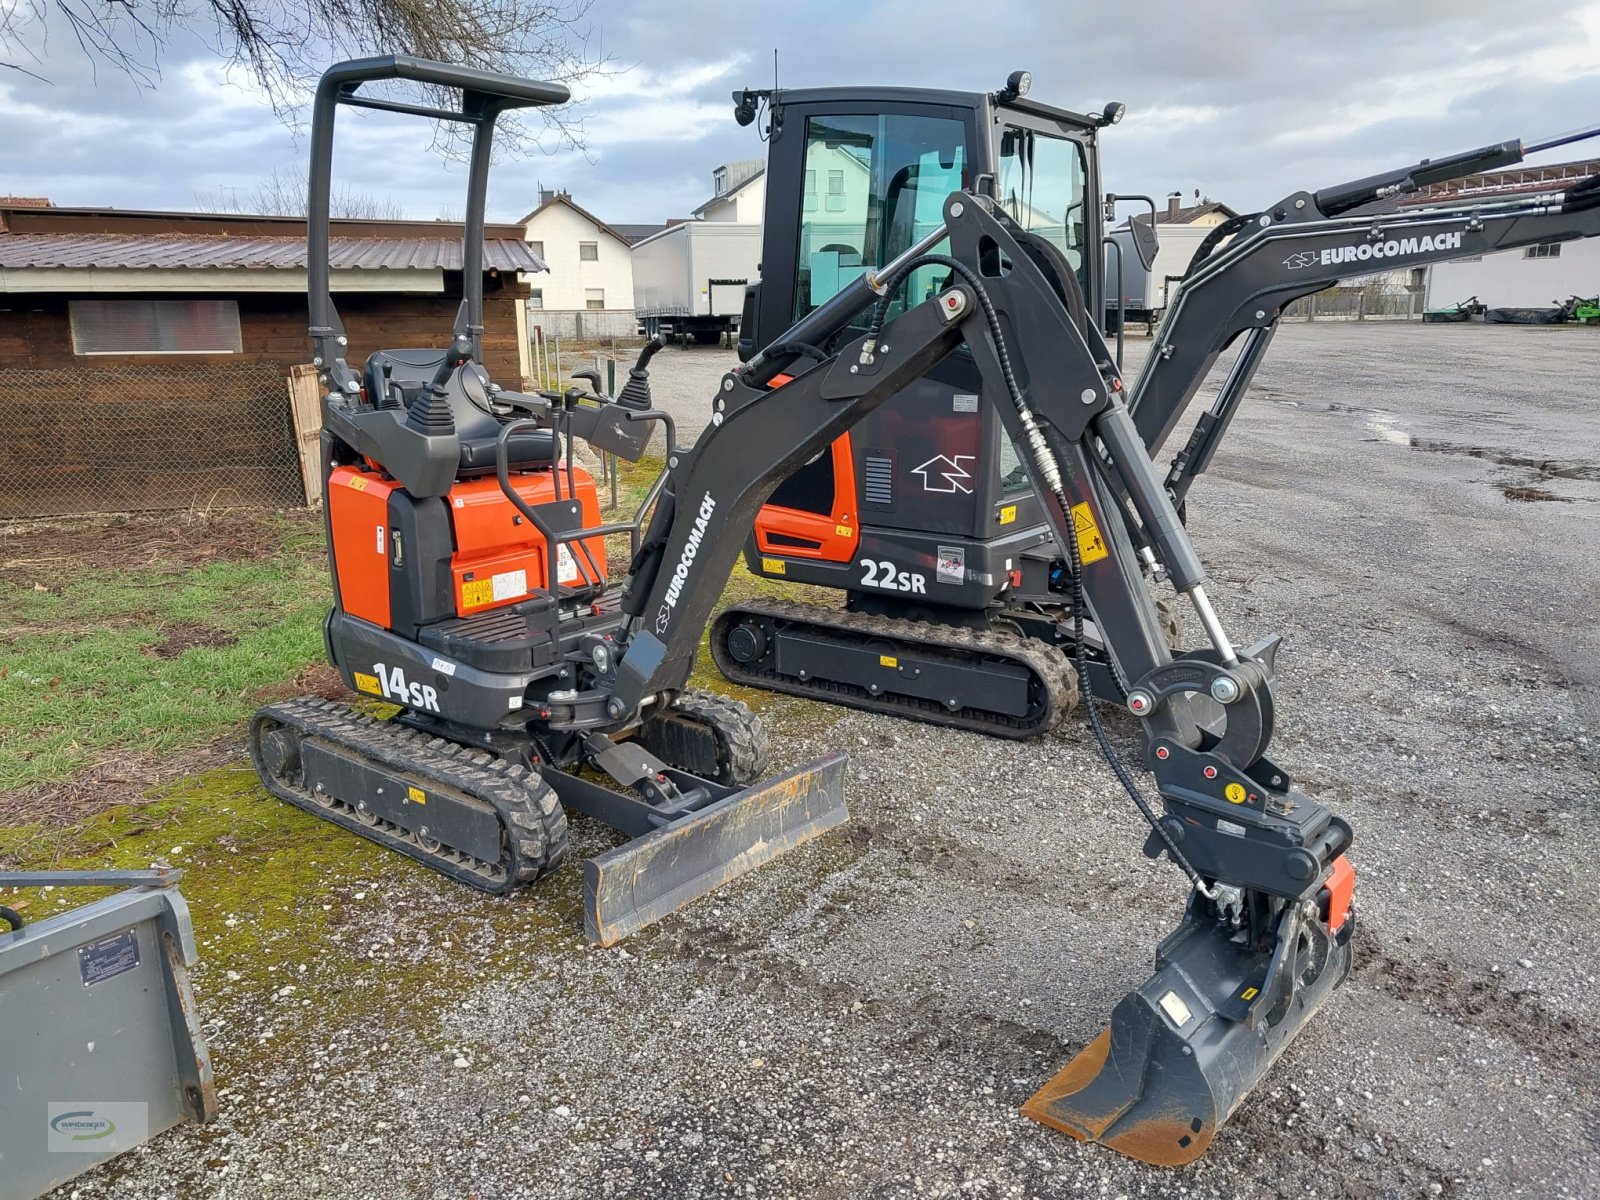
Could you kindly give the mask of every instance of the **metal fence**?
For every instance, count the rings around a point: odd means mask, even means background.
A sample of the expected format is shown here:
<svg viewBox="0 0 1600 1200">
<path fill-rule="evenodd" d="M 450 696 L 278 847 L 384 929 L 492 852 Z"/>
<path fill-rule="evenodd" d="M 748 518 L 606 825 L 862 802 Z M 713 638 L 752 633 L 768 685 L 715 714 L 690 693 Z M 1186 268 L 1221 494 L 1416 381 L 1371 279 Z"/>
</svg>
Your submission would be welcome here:
<svg viewBox="0 0 1600 1200">
<path fill-rule="evenodd" d="M 1423 312 L 1423 296 L 1415 292 L 1377 292 L 1369 290 L 1348 290 L 1330 289 L 1295 301 L 1285 308 L 1282 319 L 1288 321 L 1347 320 L 1419 320 Z"/>
<path fill-rule="evenodd" d="M 106 369 L 0 370 L 0 519 L 90 513 L 262 505 L 285 508 L 305 503 L 283 363 L 169 362 Z"/>
</svg>

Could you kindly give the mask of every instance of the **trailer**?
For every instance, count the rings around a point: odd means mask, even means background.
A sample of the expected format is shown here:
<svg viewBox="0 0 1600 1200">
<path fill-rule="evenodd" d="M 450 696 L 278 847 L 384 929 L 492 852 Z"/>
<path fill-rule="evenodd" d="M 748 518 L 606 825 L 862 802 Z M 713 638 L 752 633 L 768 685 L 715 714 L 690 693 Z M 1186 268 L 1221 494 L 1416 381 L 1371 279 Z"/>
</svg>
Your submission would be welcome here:
<svg viewBox="0 0 1600 1200">
<path fill-rule="evenodd" d="M 691 221 L 676 224 L 634 245 L 632 252 L 635 309 L 643 336 L 661 335 L 682 345 L 730 342 L 739 327 L 747 285 L 760 273 L 761 225 L 748 223 Z"/>
<path fill-rule="evenodd" d="M 1148 270 L 1143 267 L 1133 245 L 1132 233 L 1126 225 L 1111 231 L 1107 238 L 1121 246 L 1122 308 L 1126 321 L 1153 322 L 1159 319 L 1203 240 L 1212 230 L 1211 226 L 1162 224 L 1157 227 L 1159 242 L 1154 260 Z M 1113 328 L 1118 313 L 1118 252 L 1107 246 L 1104 279 L 1107 328 Z"/>
</svg>

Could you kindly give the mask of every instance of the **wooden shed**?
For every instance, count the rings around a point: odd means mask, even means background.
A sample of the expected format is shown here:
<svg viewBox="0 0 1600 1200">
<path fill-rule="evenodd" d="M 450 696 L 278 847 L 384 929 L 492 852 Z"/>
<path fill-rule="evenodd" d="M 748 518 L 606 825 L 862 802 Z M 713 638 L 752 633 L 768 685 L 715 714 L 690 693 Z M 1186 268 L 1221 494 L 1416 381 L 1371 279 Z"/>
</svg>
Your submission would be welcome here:
<svg viewBox="0 0 1600 1200">
<path fill-rule="evenodd" d="M 0 202 L 0 443 L 0 517 L 247 503 L 292 504 L 305 502 L 286 379 L 293 367 L 308 360 L 304 221 L 296 218 L 61 208 Z M 334 220 L 331 247 L 331 285 L 348 333 L 352 365 L 375 349 L 444 345 L 462 294 L 461 225 L 444 222 Z M 489 225 L 485 244 L 485 364 L 495 381 L 518 388 L 528 374 L 523 275 L 544 269 L 513 225 Z"/>
</svg>

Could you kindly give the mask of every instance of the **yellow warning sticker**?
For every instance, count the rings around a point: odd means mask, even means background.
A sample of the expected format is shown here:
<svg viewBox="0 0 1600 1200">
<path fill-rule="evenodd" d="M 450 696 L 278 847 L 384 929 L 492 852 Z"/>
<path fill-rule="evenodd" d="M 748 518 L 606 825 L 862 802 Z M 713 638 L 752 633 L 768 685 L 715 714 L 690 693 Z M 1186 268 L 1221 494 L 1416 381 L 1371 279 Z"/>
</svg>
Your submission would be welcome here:
<svg viewBox="0 0 1600 1200">
<path fill-rule="evenodd" d="M 881 666 L 888 668 L 898 668 L 899 663 L 897 657 L 886 655 L 880 655 L 879 661 Z"/>
<path fill-rule="evenodd" d="M 360 475 L 355 475 L 349 481 L 349 486 L 355 490 L 365 490 L 367 486 L 367 481 L 365 477 Z"/>
<path fill-rule="evenodd" d="M 421 789 L 413 786 L 409 786 L 407 792 L 407 797 L 409 801 L 416 804 L 425 805 L 427 801 L 425 792 Z"/>
<path fill-rule="evenodd" d="M 1071 508 L 1078 544 L 1081 564 L 1087 565 L 1108 557 L 1109 551 L 1094 517 L 1092 507 L 1086 501 L 1075 505 Z"/>
<path fill-rule="evenodd" d="M 1259 993 L 1259 989 L 1253 986 L 1248 986 L 1240 993 L 1240 999 L 1246 1001 L 1253 1000 Z"/>
<path fill-rule="evenodd" d="M 494 585 L 492 579 L 464 582 L 462 586 L 462 599 L 463 607 L 472 608 L 491 603 L 494 599 Z"/>
<path fill-rule="evenodd" d="M 769 574 L 780 575 L 786 574 L 786 563 L 780 559 L 764 557 L 762 560 L 762 567 L 763 571 Z"/>
<path fill-rule="evenodd" d="M 383 690 L 379 680 L 376 676 L 360 672 L 353 672 L 353 677 L 357 690 L 372 695 L 383 695 Z"/>
<path fill-rule="evenodd" d="M 835 530 L 836 536 L 848 538 L 852 535 L 852 530 L 850 526 L 842 524 L 836 524 Z"/>
<path fill-rule="evenodd" d="M 1010 524 L 1015 522 L 1017 518 L 1017 505 L 1006 505 L 1001 508 L 999 512 L 999 524 L 1004 525 Z"/>
<path fill-rule="evenodd" d="M 1242 804 L 1247 799 L 1247 793 L 1245 787 L 1237 782 L 1230 782 L 1225 789 L 1225 797 L 1231 804 Z"/>
</svg>

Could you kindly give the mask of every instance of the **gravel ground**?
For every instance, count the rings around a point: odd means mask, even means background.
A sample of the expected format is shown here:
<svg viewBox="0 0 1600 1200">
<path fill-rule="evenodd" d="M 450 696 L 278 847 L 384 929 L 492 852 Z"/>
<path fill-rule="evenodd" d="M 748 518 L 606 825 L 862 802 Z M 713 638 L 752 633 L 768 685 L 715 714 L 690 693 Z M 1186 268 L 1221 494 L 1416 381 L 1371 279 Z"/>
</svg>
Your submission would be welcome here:
<svg viewBox="0 0 1600 1200">
<path fill-rule="evenodd" d="M 1178 872 L 1140 857 L 1140 825 L 1081 726 L 1022 745 L 785 700 L 769 710 L 781 762 L 848 748 L 853 822 L 611 951 L 586 947 L 577 932 L 577 869 L 511 902 L 471 896 L 397 862 L 384 879 L 333 877 L 304 904 L 333 904 L 355 965 L 325 957 L 293 968 L 299 991 L 249 988 L 202 966 L 195 982 L 212 1030 L 225 1111 L 213 1128 L 178 1132 L 76 1185 L 81 1196 L 394 1197 L 796 1196 L 1591 1197 L 1600 1194 L 1600 1040 L 1593 1027 L 1600 921 L 1592 879 L 1600 854 L 1600 633 L 1596 632 L 1600 425 L 1594 419 L 1594 331 L 1372 324 L 1285 327 L 1212 472 L 1192 495 L 1192 525 L 1223 617 L 1238 640 L 1284 633 L 1276 758 L 1356 825 L 1359 925 L 1356 972 L 1191 1168 L 1157 1171 L 1021 1120 L 1016 1106 L 1100 1030 L 1116 999 L 1146 976 L 1155 938 L 1176 919 L 1184 896 Z M 732 355 L 700 350 L 660 355 L 656 398 L 705 397 Z M 293 948 L 294 913 L 252 913 L 268 946 Z M 1106 713 L 1112 732 L 1132 747 L 1132 718 Z M 606 844 L 602 833 L 580 827 L 581 851 Z"/>
</svg>

